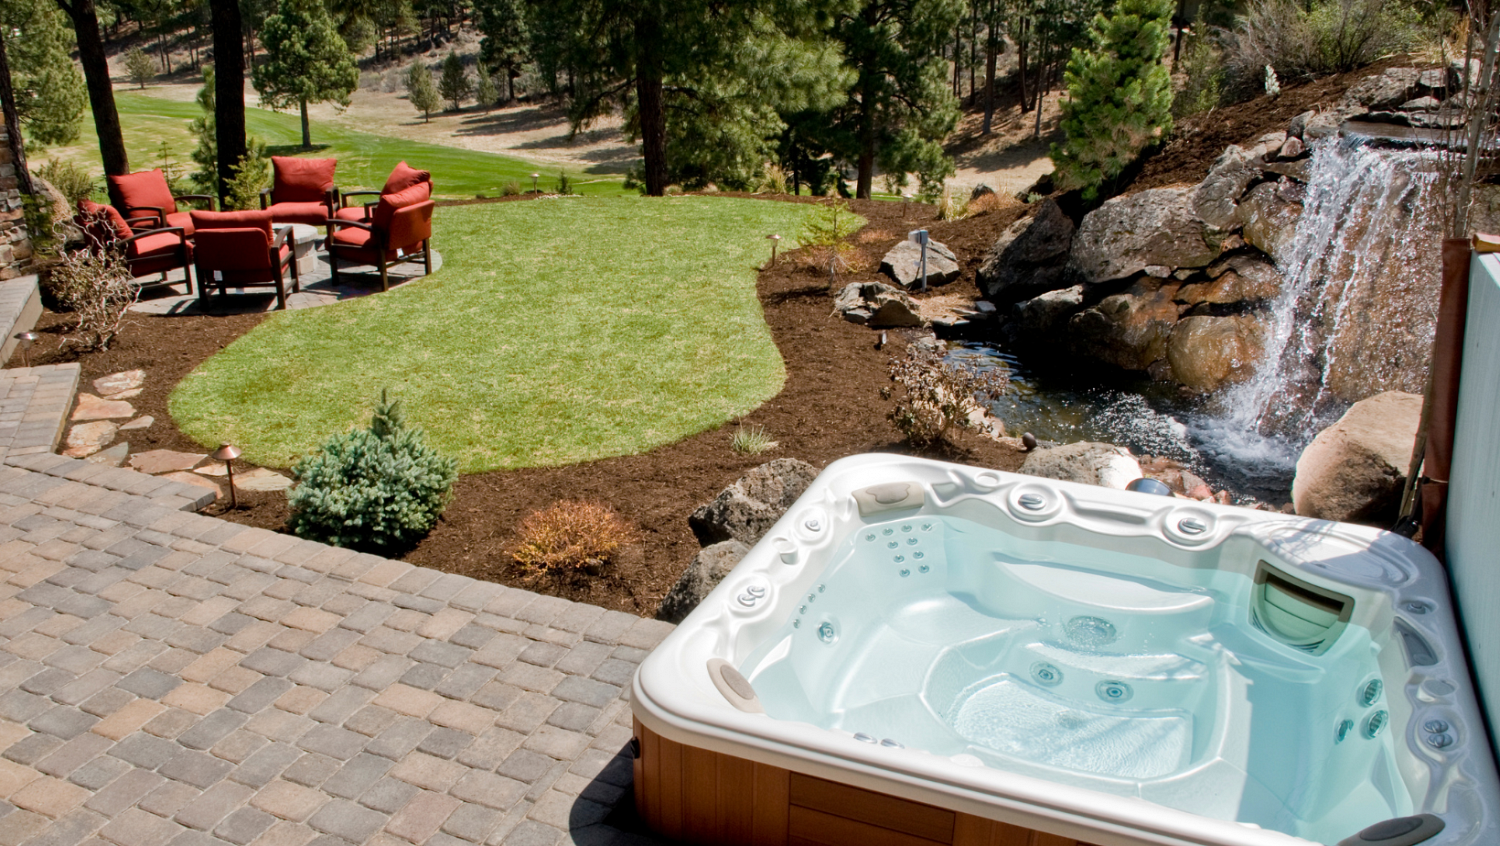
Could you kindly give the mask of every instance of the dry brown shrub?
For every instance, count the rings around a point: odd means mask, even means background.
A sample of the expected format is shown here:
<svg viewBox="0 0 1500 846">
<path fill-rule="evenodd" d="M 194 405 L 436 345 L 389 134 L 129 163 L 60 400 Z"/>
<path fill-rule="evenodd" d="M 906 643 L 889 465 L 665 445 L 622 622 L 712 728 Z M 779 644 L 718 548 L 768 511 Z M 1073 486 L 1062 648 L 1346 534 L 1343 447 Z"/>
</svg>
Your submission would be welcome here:
<svg viewBox="0 0 1500 846">
<path fill-rule="evenodd" d="M 1022 205 L 1021 201 L 1009 195 L 1004 195 L 994 192 L 990 192 L 973 199 L 968 204 L 966 217 L 972 217 L 981 214 Z"/>
<path fill-rule="evenodd" d="M 606 504 L 596 501 L 560 500 L 547 508 L 529 513 L 519 525 L 519 540 L 511 556 L 532 577 L 556 576 L 565 578 L 598 574 L 611 560 L 611 556 L 621 548 L 641 539 L 639 531 Z"/>
</svg>

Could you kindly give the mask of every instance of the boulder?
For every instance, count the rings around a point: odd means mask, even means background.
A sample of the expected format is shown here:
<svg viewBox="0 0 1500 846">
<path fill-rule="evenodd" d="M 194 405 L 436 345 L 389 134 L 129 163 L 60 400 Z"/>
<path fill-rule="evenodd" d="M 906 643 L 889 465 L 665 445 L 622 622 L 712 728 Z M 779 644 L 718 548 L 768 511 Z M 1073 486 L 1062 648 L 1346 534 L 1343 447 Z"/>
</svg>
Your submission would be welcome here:
<svg viewBox="0 0 1500 846">
<path fill-rule="evenodd" d="M 1085 217 L 1073 238 L 1070 265 L 1086 282 L 1095 283 L 1130 277 L 1154 264 L 1177 268 L 1206 266 L 1220 255 L 1223 239 L 1223 234 L 1213 230 L 1193 209 L 1194 187 L 1152 189 L 1111 199 Z"/>
<path fill-rule="evenodd" d="M 1400 108 L 1404 111 L 1435 111 L 1442 107 L 1441 101 L 1436 98 L 1429 96 L 1424 96 L 1407 102 L 1402 104 Z"/>
<path fill-rule="evenodd" d="M 1250 184 L 1261 177 L 1260 157 L 1252 157 L 1250 152 L 1232 144 L 1216 160 L 1207 176 L 1193 191 L 1192 209 L 1205 223 L 1220 229 L 1227 230 L 1239 227 L 1238 202 Z"/>
<path fill-rule="evenodd" d="M 1055 201 L 1048 199 L 1039 203 L 1034 214 L 1015 222 L 1002 233 L 986 254 L 976 274 L 976 284 L 987 298 L 999 305 L 1015 303 L 1064 286 L 1062 264 L 1073 242 L 1074 226 Z"/>
<path fill-rule="evenodd" d="M 1288 201 L 1283 192 L 1279 191 L 1277 183 L 1262 183 L 1251 190 L 1240 204 L 1243 223 L 1242 233 L 1245 240 L 1267 254 L 1277 263 L 1285 265 L 1290 261 L 1296 233 L 1296 225 L 1303 211 L 1302 204 Z"/>
<path fill-rule="evenodd" d="M 1297 515 L 1324 519 L 1388 524 L 1395 518 L 1421 415 L 1422 398 L 1415 394 L 1391 391 L 1356 402 L 1336 423 L 1319 433 L 1298 458 L 1291 494 Z"/>
<path fill-rule="evenodd" d="M 700 550 L 693 558 L 674 586 L 670 589 L 660 605 L 656 615 L 656 619 L 679 624 L 728 574 L 749 551 L 749 547 L 739 541 L 731 539 L 710 545 Z"/>
<path fill-rule="evenodd" d="M 1145 371 L 1155 362 L 1166 358 L 1168 340 L 1182 308 L 1173 301 L 1179 287 L 1176 282 L 1163 284 L 1153 280 L 1141 280 L 1125 292 L 1107 297 L 1098 304 L 1075 315 L 1068 322 L 1069 337 L 1075 352 L 1128 370 Z"/>
<path fill-rule="evenodd" d="M 850 322 L 873 327 L 891 327 L 918 326 L 923 323 L 917 304 L 910 296 L 896 288 L 879 282 L 849 283 L 835 298 L 834 309 Z"/>
<path fill-rule="evenodd" d="M 1176 297 L 1176 301 L 1190 306 L 1204 303 L 1223 305 L 1272 300 L 1281 294 L 1283 278 L 1275 266 L 1262 259 L 1243 255 L 1238 255 L 1211 265 L 1208 270 L 1209 280 L 1183 285 Z"/>
<path fill-rule="evenodd" d="M 1411 99 L 1417 94 L 1421 73 L 1416 68 L 1391 68 L 1379 75 L 1366 77 L 1349 88 L 1343 98 L 1346 103 L 1360 105 L 1372 111 L 1390 110 Z"/>
<path fill-rule="evenodd" d="M 1141 466 L 1126 448 L 1104 443 L 1078 442 L 1061 446 L 1032 450 L 1017 471 L 1022 474 L 1120 489 L 1142 476 Z"/>
<path fill-rule="evenodd" d="M 1173 378 L 1188 388 L 1202 392 L 1214 391 L 1226 385 L 1243 382 L 1253 375 L 1264 350 L 1264 326 L 1260 320 L 1250 315 L 1230 316 L 1191 316 L 1183 318 L 1172 330 L 1167 351 Z"/>
<path fill-rule="evenodd" d="M 1293 136 L 1286 139 L 1277 151 L 1276 158 L 1283 160 L 1289 160 L 1296 159 L 1304 155 L 1308 152 L 1306 146 L 1300 138 Z"/>
<path fill-rule="evenodd" d="M 1081 307 L 1084 301 L 1084 286 L 1077 285 L 1070 288 L 1049 292 L 1017 304 L 1012 307 L 1013 323 L 1024 332 L 1035 334 L 1048 334 L 1052 332 Z"/>
<path fill-rule="evenodd" d="M 972 190 L 970 196 L 970 202 L 978 199 L 983 196 L 996 193 L 986 183 L 978 183 Z"/>
<path fill-rule="evenodd" d="M 1293 117 L 1288 125 L 1287 134 L 1289 138 L 1294 138 L 1303 139 L 1306 126 L 1310 119 L 1314 117 L 1316 113 L 1310 110 Z"/>
<path fill-rule="evenodd" d="M 817 475 L 817 470 L 812 465 L 796 459 L 782 458 L 757 467 L 723 490 L 714 500 L 699 507 L 688 519 L 690 528 L 703 546 L 733 539 L 750 546 L 758 541 L 802 493 Z"/>
<path fill-rule="evenodd" d="M 903 240 L 895 245 L 882 259 L 880 270 L 908 290 L 920 289 L 922 282 L 921 245 L 908 240 Z M 927 259 L 927 285 L 932 286 L 943 285 L 957 280 L 960 274 L 960 268 L 955 255 L 948 247 L 936 241 L 929 241 Z"/>
</svg>

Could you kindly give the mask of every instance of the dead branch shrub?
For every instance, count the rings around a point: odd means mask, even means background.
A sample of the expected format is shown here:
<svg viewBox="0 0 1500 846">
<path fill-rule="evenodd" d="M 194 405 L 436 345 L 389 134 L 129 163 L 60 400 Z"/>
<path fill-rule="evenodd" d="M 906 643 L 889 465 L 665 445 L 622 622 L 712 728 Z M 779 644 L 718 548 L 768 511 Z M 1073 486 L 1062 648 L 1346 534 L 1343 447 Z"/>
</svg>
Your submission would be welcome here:
<svg viewBox="0 0 1500 846">
<path fill-rule="evenodd" d="M 59 262 L 50 269 L 47 285 L 49 297 L 63 309 L 72 313 L 73 319 L 63 343 L 63 347 L 77 347 L 83 351 L 106 350 L 118 332 L 129 307 L 135 303 L 139 292 L 123 257 L 117 249 L 102 247 L 62 252 Z"/>
<path fill-rule="evenodd" d="M 971 364 L 947 361 L 928 347 L 908 346 L 906 359 L 892 357 L 889 364 L 891 380 L 901 388 L 899 394 L 889 389 L 882 391 L 895 400 L 895 406 L 887 416 L 910 444 L 917 446 L 928 446 L 944 441 L 952 428 L 969 429 L 975 426 L 969 414 L 985 409 L 981 404 L 998 400 L 1008 385 L 1008 373 L 999 369 L 982 370 Z"/>
<path fill-rule="evenodd" d="M 528 514 L 519 525 L 519 541 L 511 556 L 532 577 L 554 576 L 568 578 L 586 574 L 595 575 L 611 562 L 611 557 L 622 547 L 640 540 L 639 531 L 607 505 L 596 501 L 562 500 L 544 509 Z"/>
<path fill-rule="evenodd" d="M 1224 33 L 1230 69 L 1242 85 L 1262 78 L 1265 66 L 1271 66 L 1279 77 L 1287 80 L 1350 71 L 1414 46 L 1422 39 L 1423 23 L 1419 10 L 1408 0 L 1313 0 L 1305 5 L 1294 0 L 1251 0 L 1232 31 Z"/>
</svg>

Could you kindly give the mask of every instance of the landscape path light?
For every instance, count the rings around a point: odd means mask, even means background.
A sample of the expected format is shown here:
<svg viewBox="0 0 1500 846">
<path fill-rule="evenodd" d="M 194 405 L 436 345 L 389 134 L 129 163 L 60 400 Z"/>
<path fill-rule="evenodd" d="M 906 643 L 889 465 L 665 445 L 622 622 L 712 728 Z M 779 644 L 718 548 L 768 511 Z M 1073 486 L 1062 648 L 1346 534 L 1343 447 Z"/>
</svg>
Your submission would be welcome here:
<svg viewBox="0 0 1500 846">
<path fill-rule="evenodd" d="M 33 343 L 38 340 L 40 336 L 34 331 L 25 331 L 14 336 L 19 342 L 23 358 L 23 366 L 30 367 L 29 358 L 29 350 Z"/>
<path fill-rule="evenodd" d="M 237 509 L 237 496 L 233 476 L 232 461 L 243 453 L 241 449 L 229 443 L 223 443 L 210 455 L 213 459 L 224 463 L 231 495 L 231 509 Z"/>
<path fill-rule="evenodd" d="M 531 177 L 533 180 L 533 194 L 539 193 L 538 189 L 538 185 L 539 173 L 531 173 Z"/>
<path fill-rule="evenodd" d="M 776 262 L 777 254 L 777 250 L 781 236 L 778 234 L 772 234 L 767 236 L 767 239 L 772 242 L 772 250 L 771 265 L 774 266 Z"/>
</svg>

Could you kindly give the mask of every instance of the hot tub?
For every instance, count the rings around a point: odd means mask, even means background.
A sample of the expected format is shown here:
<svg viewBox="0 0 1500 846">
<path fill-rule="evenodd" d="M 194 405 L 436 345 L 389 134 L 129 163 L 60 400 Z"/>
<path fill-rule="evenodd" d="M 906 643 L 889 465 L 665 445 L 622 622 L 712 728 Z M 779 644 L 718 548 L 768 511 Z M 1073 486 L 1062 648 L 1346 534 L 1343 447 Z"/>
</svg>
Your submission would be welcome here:
<svg viewBox="0 0 1500 846">
<path fill-rule="evenodd" d="M 700 843 L 1238 844 L 1497 844 L 1499 787 L 1439 562 L 1405 538 L 1368 528 L 1060 482 L 905 457 L 867 454 L 832 464 L 726 579 L 642 664 L 632 687 L 637 730 L 636 801 L 645 822 L 667 835 Z"/>
</svg>

